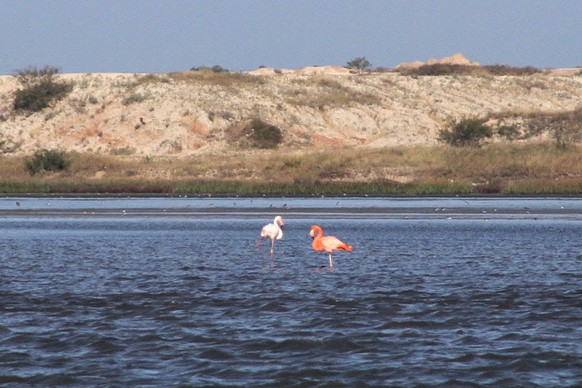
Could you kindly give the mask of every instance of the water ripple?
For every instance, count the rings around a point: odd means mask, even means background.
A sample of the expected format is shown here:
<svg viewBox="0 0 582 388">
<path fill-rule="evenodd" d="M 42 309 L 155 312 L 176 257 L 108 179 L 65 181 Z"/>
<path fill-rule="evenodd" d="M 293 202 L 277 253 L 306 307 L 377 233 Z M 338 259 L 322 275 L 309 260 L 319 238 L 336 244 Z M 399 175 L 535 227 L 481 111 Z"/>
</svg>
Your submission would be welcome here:
<svg viewBox="0 0 582 388">
<path fill-rule="evenodd" d="M 254 246 L 263 220 L 244 216 L 230 220 L 223 217 L 147 219 L 131 218 L 46 218 L 36 224 L 29 219 L 5 219 L 0 240 L 0 358 L 0 385 L 79 386 L 289 386 L 293 387 L 364 386 L 576 386 L 582 379 L 582 295 L 579 251 L 580 224 L 574 221 L 411 220 L 334 217 L 328 228 L 354 243 L 355 252 L 337 254 L 334 272 L 323 266 L 327 258 L 312 251 L 306 230 L 316 219 L 287 219 L 285 239 L 279 243 L 273 259 Z"/>
</svg>

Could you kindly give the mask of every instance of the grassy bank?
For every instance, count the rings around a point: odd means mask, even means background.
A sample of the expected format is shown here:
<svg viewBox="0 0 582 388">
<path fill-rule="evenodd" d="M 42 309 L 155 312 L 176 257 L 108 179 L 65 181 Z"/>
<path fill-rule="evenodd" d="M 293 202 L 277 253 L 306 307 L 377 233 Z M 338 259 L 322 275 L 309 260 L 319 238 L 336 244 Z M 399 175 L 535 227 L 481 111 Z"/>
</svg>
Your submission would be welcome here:
<svg viewBox="0 0 582 388">
<path fill-rule="evenodd" d="M 400 195 L 409 196 L 432 195 L 582 195 L 582 147 L 578 146 L 560 149 L 553 144 L 514 144 L 491 144 L 482 148 L 459 148 L 444 146 L 423 146 L 370 149 L 363 148 L 317 151 L 258 151 L 224 155 L 190 157 L 181 159 L 163 158 L 111 156 L 70 153 L 66 155 L 70 163 L 65 171 L 30 175 L 24 166 L 26 157 L 5 156 L 1 159 L 0 192 L 6 194 L 86 194 L 95 193 L 108 194 L 229 195 L 253 196 L 270 195 L 305 196 L 318 195 Z"/>
</svg>

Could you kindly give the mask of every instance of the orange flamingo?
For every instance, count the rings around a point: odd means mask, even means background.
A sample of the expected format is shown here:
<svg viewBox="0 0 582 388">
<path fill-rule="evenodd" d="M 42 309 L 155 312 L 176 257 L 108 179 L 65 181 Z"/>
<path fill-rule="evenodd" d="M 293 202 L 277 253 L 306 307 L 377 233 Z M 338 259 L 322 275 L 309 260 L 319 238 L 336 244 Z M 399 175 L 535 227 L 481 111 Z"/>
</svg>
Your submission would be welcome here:
<svg viewBox="0 0 582 388">
<path fill-rule="evenodd" d="M 257 244 L 257 247 L 260 247 L 264 238 L 270 238 L 272 243 L 271 242 L 271 247 L 270 254 L 273 255 L 274 253 L 274 248 L 275 240 L 280 240 L 283 236 L 284 219 L 281 216 L 277 215 L 274 219 L 273 223 L 270 223 L 264 226 L 261 231 L 261 237 Z"/>
<path fill-rule="evenodd" d="M 317 251 L 324 251 L 328 252 L 329 256 L 330 269 L 333 269 L 333 265 L 332 252 L 339 250 L 352 251 L 353 247 L 343 242 L 337 238 L 333 236 L 323 236 L 323 231 L 321 227 L 316 225 L 313 225 L 310 230 L 310 235 L 313 239 L 312 244 L 313 249 Z"/>
</svg>

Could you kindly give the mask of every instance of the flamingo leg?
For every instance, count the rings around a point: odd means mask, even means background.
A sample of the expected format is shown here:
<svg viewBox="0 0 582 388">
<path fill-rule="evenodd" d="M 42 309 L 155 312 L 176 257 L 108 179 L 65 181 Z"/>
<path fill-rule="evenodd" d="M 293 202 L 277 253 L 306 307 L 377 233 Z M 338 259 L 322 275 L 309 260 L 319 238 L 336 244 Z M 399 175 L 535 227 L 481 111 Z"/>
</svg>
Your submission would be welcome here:
<svg viewBox="0 0 582 388">
<path fill-rule="evenodd" d="M 274 253 L 274 245 L 275 241 L 276 240 L 272 239 L 271 249 L 270 254 L 273 255 Z"/>
<path fill-rule="evenodd" d="M 330 265 L 330 269 L 333 269 L 333 262 L 332 257 L 330 252 L 329 254 L 329 259 Z"/>
</svg>

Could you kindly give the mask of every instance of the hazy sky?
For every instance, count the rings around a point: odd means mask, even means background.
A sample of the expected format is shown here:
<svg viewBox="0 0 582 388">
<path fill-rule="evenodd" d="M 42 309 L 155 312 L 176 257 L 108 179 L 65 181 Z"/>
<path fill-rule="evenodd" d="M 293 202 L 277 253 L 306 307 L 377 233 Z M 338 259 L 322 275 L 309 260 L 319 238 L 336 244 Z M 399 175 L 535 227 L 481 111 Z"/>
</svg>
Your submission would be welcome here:
<svg viewBox="0 0 582 388">
<path fill-rule="evenodd" d="M 276 0 L 0 0 L 0 74 L 9 74 L 30 65 L 59 67 L 63 73 L 134 72 L 166 72 L 187 70 L 193 67 L 219 65 L 230 70 L 252 70 L 262 65 L 277 68 L 298 68 L 314 65 L 344 65 L 350 60 L 364 55 L 374 67 L 392 67 L 402 62 L 439 58 L 461 52 L 470 59 L 486 64 L 529 65 L 541 68 L 582 66 L 582 0 Z"/>
</svg>

